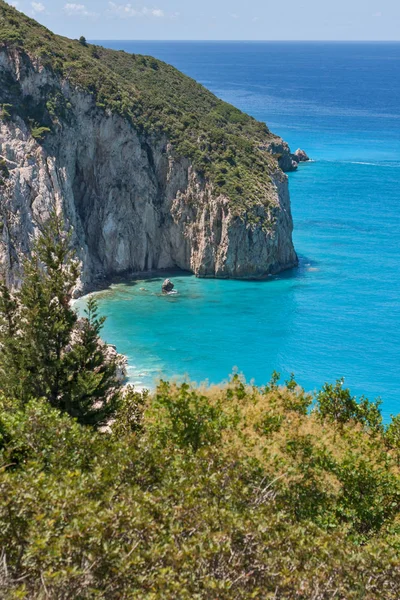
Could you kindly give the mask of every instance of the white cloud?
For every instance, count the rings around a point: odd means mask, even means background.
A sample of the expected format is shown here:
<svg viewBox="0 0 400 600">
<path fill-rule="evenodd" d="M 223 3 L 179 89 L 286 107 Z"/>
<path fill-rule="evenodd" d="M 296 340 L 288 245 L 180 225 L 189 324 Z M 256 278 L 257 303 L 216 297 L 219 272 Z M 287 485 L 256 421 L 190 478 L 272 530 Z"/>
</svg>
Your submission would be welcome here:
<svg viewBox="0 0 400 600">
<path fill-rule="evenodd" d="M 138 8 L 134 8 L 132 4 L 129 3 L 125 4 L 117 4 L 113 2 L 109 2 L 109 8 L 108 13 L 110 13 L 121 18 L 132 17 L 148 16 L 158 18 L 162 18 L 166 15 L 163 10 L 156 8 L 150 9 L 146 7 Z"/>
<path fill-rule="evenodd" d="M 33 12 L 34 13 L 40 13 L 45 11 L 45 6 L 40 2 L 32 2 L 31 4 Z"/>
<path fill-rule="evenodd" d="M 152 9 L 151 12 L 152 16 L 159 18 L 160 18 L 164 17 L 164 13 L 163 10 L 159 9 Z"/>
<path fill-rule="evenodd" d="M 382 15 L 383 17 L 382 12 L 377 12 L 375 13 L 371 16 L 378 18 L 382 17 Z"/>
<path fill-rule="evenodd" d="M 118 5 L 113 2 L 109 2 L 109 12 L 110 12 L 122 18 L 125 17 L 133 17 L 138 15 L 137 11 L 133 8 L 131 4 L 119 5 Z"/>
<path fill-rule="evenodd" d="M 239 16 L 235 13 L 234 13 L 230 15 L 232 19 L 236 19 L 235 20 L 239 19 Z"/>
<path fill-rule="evenodd" d="M 69 16 L 86 17 L 91 17 L 96 16 L 96 13 L 91 12 L 87 10 L 86 6 L 82 4 L 72 3 L 69 3 L 65 4 L 63 9 L 65 13 Z"/>
</svg>

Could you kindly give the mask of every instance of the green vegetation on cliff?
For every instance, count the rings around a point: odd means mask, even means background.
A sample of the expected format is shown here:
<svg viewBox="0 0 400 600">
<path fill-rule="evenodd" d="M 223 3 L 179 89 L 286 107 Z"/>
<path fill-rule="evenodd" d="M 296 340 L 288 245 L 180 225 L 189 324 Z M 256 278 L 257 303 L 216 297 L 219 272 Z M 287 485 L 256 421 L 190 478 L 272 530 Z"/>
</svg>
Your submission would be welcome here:
<svg viewBox="0 0 400 600">
<path fill-rule="evenodd" d="M 130 390 L 119 400 L 113 370 L 96 343 L 102 322 L 92 313 L 75 335 L 76 318 L 68 303 L 77 268 L 59 220 L 54 216 L 37 241 L 36 249 L 24 265 L 25 281 L 19 293 L 0 288 L 0 590 L 1 599 L 84 599 L 190 600 L 194 599 L 347 600 L 397 600 L 400 596 L 400 418 L 384 426 L 378 402 L 357 401 L 340 381 L 325 385 L 315 397 L 306 393 L 292 378 L 280 387 L 277 373 L 263 389 L 247 384 L 236 374 L 224 387 L 200 388 L 161 382 L 154 394 Z M 96 309 L 91 299 L 88 313 Z M 105 422 L 106 428 L 93 427 Z"/>
<path fill-rule="evenodd" d="M 219 191 L 229 196 L 238 212 L 242 212 L 245 208 L 258 203 L 268 205 L 271 183 L 269 175 L 276 164 L 269 153 L 261 148 L 273 138 L 266 126 L 217 98 L 202 86 L 173 67 L 151 57 L 127 54 L 75 41 L 56 35 L 0 0 L 0 48 L 17 49 L 92 95 L 98 107 L 116 112 L 129 119 L 138 130 L 150 134 L 166 134 L 174 146 L 178 154 L 191 160 L 197 169 L 213 182 Z M 57 118 L 66 119 L 69 111 L 64 98 L 56 97 L 58 91 L 50 88 L 45 91 L 46 97 L 41 105 L 34 105 L 32 98 L 19 99 L 15 82 L 1 80 L 0 103 L 15 105 L 9 111 L 19 113 L 27 122 L 31 120 L 36 131 L 39 126 L 54 128 L 57 124 Z"/>
</svg>

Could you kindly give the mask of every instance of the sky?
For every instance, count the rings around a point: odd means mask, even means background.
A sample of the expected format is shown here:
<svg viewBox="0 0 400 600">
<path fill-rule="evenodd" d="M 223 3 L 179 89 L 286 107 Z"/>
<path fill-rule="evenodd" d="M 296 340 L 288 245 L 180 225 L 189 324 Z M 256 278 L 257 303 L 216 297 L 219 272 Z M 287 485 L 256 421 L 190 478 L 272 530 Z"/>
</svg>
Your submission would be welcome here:
<svg viewBox="0 0 400 600">
<path fill-rule="evenodd" d="M 76 38 L 83 34 L 88 40 L 130 40 L 134 39 L 155 40 L 375 40 L 389 41 L 400 40 L 400 0 L 152 0 L 116 0 L 112 1 L 106 0 L 7 0 L 20 10 L 39 21 L 58 34 Z"/>
</svg>

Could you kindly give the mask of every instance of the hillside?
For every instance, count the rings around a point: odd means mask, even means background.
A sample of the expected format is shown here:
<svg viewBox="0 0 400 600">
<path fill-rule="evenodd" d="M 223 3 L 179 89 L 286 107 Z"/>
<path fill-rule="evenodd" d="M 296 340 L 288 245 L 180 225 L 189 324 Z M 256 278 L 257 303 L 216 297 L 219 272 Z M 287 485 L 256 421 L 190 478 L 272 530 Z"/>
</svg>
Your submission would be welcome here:
<svg viewBox="0 0 400 600">
<path fill-rule="evenodd" d="M 225 193 L 236 203 L 239 212 L 249 203 L 262 199 L 264 192 L 268 190 L 268 177 L 263 178 L 273 164 L 273 158 L 258 147 L 277 139 L 269 131 L 267 126 L 217 98 L 197 82 L 181 73 L 173 67 L 154 58 L 110 50 L 57 36 L 36 22 L 1 1 L 0 6 L 0 43 L 24 51 L 66 79 L 93 95 L 97 106 L 110 109 L 129 119 L 141 131 L 167 134 L 180 154 L 190 158 L 198 170 L 203 172 Z M 14 111 L 26 118 L 33 118 L 42 125 L 52 127 L 57 116 L 63 116 L 62 99 L 52 98 L 52 91 L 48 90 L 46 105 L 37 106 L 33 112 L 13 95 L 13 90 L 9 90 L 9 102 L 15 102 Z"/>
<path fill-rule="evenodd" d="M 74 228 L 87 282 L 121 272 L 176 267 L 190 270 L 201 276 L 260 277 L 295 265 L 297 260 L 291 240 L 292 226 L 287 180 L 278 165 L 290 169 L 294 164 L 287 144 L 269 132 L 266 126 L 218 99 L 198 83 L 166 64 L 153 58 L 118 52 L 57 36 L 0 0 L 0 88 L 1 122 L 0 152 L 7 178 L 3 177 L 4 208 L 10 210 L 41 197 L 47 206 L 50 202 L 62 204 L 68 221 Z M 34 214 L 27 214 L 16 235 L 21 247 L 6 247 L 11 273 L 20 253 L 29 246 L 26 225 L 32 230 L 37 219 Z M 112 211 L 107 204 L 109 197 L 119 206 L 130 229 L 124 231 L 117 210 L 107 216 L 114 223 L 90 222 L 93 215 Z M 92 236 L 95 229 L 103 232 L 105 247 L 93 250 Z M 107 231 L 119 232 L 120 245 L 110 244 Z M 130 240 L 138 231 L 141 247 L 132 247 Z M 3 211 L 3 222 L 7 223 L 7 211 Z"/>
</svg>

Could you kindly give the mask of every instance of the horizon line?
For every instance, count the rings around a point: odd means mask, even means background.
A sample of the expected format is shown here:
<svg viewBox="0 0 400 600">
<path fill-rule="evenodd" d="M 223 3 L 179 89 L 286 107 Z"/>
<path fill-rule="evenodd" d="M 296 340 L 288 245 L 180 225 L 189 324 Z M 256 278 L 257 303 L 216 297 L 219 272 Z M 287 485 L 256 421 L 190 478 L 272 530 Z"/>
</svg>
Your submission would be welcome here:
<svg viewBox="0 0 400 600">
<path fill-rule="evenodd" d="M 87 40 L 90 41 L 125 42 L 178 42 L 207 43 L 211 42 L 224 43 L 299 43 L 327 43 L 344 44 L 349 43 L 360 44 L 364 43 L 391 44 L 400 44 L 400 40 L 300 40 L 285 39 L 277 40 L 258 40 L 220 39 L 173 39 L 133 38 L 129 39 L 125 38 L 92 38 Z"/>
</svg>

